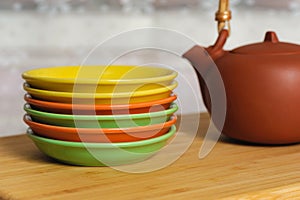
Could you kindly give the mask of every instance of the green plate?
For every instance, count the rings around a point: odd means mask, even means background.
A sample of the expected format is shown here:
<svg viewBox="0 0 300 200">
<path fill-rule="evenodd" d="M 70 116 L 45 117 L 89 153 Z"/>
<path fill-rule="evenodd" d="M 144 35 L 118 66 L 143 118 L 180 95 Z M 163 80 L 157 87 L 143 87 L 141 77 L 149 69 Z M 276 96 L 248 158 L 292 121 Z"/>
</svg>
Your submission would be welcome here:
<svg viewBox="0 0 300 200">
<path fill-rule="evenodd" d="M 28 129 L 27 134 L 33 141 L 38 148 L 44 153 L 50 157 L 61 162 L 74 165 L 87 166 L 113 166 L 129 164 L 140 162 L 145 160 L 156 153 L 167 144 L 168 139 L 174 135 L 176 131 L 176 127 L 173 125 L 168 133 L 158 137 L 146 140 L 139 141 L 135 142 L 117 143 L 89 143 L 73 142 L 69 142 L 58 140 L 50 139 L 34 135 L 31 129 Z"/>
<path fill-rule="evenodd" d="M 178 110 L 178 107 L 174 102 L 169 109 L 163 111 L 146 113 L 138 114 L 114 115 L 74 115 L 60 114 L 38 111 L 30 108 L 30 104 L 25 104 L 24 109 L 30 116 L 33 121 L 46 124 L 60 126 L 68 127 L 87 128 L 123 128 L 140 126 L 144 126 L 162 123 L 168 121 L 172 114 Z"/>
</svg>

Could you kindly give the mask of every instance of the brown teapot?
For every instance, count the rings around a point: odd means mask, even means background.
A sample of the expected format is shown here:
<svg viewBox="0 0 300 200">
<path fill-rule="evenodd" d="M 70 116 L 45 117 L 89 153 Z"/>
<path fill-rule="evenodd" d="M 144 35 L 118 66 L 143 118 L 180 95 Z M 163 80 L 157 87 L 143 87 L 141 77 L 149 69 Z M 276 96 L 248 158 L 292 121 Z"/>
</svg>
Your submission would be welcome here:
<svg viewBox="0 0 300 200">
<path fill-rule="evenodd" d="M 211 116 L 213 121 L 223 134 L 236 139 L 244 141 L 265 144 L 283 144 L 296 143 L 300 142 L 300 45 L 288 43 L 280 42 L 274 32 L 267 32 L 263 42 L 243 46 L 230 51 L 225 51 L 223 48 L 229 34 L 228 30 L 221 28 L 219 36 L 215 44 L 205 49 L 199 46 L 195 46 L 182 56 L 189 60 L 197 72 L 204 102 L 210 114 L 213 108 L 211 90 L 216 93 L 221 92 L 222 88 L 219 84 L 212 83 L 216 78 L 218 72 L 223 82 L 223 88 L 225 89 L 226 101 L 224 105 L 226 108 L 225 120 L 223 124 L 220 110 L 224 109 L 221 104 L 214 104 L 220 108 L 215 109 L 215 117 Z M 209 59 L 213 59 L 218 70 L 211 70 L 211 65 Z"/>
</svg>

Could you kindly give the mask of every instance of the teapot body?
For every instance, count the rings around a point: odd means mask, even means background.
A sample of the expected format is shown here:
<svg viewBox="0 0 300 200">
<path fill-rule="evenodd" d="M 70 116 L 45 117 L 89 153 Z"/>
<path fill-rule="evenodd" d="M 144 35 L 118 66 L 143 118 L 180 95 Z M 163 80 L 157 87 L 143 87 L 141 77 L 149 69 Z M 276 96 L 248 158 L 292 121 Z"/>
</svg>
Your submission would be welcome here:
<svg viewBox="0 0 300 200">
<path fill-rule="evenodd" d="M 285 55 L 271 56 L 265 55 L 261 56 L 255 55 L 251 56 L 242 54 L 238 55 L 230 52 L 215 61 L 223 81 L 226 94 L 226 101 L 227 108 L 225 122 L 222 133 L 232 138 L 244 141 L 267 144 L 283 144 L 300 142 L 300 56 L 296 55 Z M 211 112 L 210 96 L 205 82 L 200 75 L 199 80 L 204 102 L 209 112 Z M 208 71 L 206 79 L 210 79 L 211 74 Z M 218 125 L 217 119 L 211 119 Z"/>
<path fill-rule="evenodd" d="M 223 46 L 229 33 L 224 30 L 220 34 L 218 39 L 214 45 L 205 49 L 208 53 L 204 54 L 200 46 L 196 46 L 183 55 L 186 58 L 191 62 L 198 76 L 203 99 L 215 125 L 224 134 L 232 138 L 248 142 L 264 144 L 287 144 L 300 142 L 300 46 L 295 44 L 285 43 L 280 42 L 274 32 L 267 32 L 264 43 L 258 43 L 252 44 L 229 51 L 224 51 Z M 222 112 L 214 108 L 214 115 L 211 114 L 213 106 L 210 91 L 216 93 L 221 92 L 222 87 L 225 91 L 226 97 L 226 107 L 225 124 L 222 123 Z M 218 72 L 221 76 L 223 87 L 213 83 Z M 218 71 L 212 70 L 211 63 L 206 57 L 210 56 L 217 67 Z"/>
</svg>

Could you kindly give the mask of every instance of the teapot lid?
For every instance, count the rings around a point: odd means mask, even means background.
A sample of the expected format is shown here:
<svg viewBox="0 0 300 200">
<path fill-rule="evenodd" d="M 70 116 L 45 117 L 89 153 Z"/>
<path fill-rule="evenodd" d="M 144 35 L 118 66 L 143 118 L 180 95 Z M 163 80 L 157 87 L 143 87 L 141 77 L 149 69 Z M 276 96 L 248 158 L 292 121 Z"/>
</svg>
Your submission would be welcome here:
<svg viewBox="0 0 300 200">
<path fill-rule="evenodd" d="M 264 55 L 293 54 L 300 54 L 300 45 L 289 43 L 280 42 L 275 32 L 267 32 L 265 36 L 265 38 L 264 42 L 251 44 L 237 48 L 231 51 L 233 53 L 241 54 L 256 55 Z"/>
</svg>

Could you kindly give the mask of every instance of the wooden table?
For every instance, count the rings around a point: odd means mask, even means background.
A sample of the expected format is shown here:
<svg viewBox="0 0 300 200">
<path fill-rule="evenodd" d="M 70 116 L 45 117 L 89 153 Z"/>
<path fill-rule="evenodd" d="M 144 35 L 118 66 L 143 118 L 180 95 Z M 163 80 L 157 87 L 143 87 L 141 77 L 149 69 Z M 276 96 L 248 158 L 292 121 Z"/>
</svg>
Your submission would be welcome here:
<svg viewBox="0 0 300 200">
<path fill-rule="evenodd" d="M 220 140 L 209 156 L 201 160 L 198 157 L 199 149 L 209 122 L 207 114 L 202 114 L 198 134 L 192 145 L 183 156 L 170 166 L 154 172 L 139 174 L 134 174 L 121 172 L 108 167 L 84 167 L 70 166 L 54 162 L 39 152 L 30 140 L 25 135 L 4 138 L 0 138 L 0 199 L 22 200 L 49 199 L 142 199 L 185 199 L 274 199 L 281 197 L 281 199 L 300 199 L 300 145 L 278 146 L 259 146 L 243 144 L 224 138 Z M 190 120 L 192 124 L 193 115 Z"/>
</svg>

